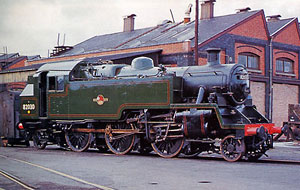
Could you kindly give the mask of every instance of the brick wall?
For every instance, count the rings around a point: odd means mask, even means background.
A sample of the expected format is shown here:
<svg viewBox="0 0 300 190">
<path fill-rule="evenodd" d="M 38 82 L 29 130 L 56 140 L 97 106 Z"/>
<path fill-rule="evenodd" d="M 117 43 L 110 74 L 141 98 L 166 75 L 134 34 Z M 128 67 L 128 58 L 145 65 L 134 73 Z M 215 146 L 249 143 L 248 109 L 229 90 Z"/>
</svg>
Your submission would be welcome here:
<svg viewBox="0 0 300 190">
<path fill-rule="evenodd" d="M 264 40 L 268 40 L 267 30 L 266 29 L 265 24 L 265 20 L 263 12 L 260 12 L 262 13 L 255 16 L 255 17 L 245 22 L 228 33 L 232 34 L 242 36 Z"/>
<path fill-rule="evenodd" d="M 22 59 L 8 68 L 9 69 L 17 68 L 22 67 L 26 66 L 25 65 L 26 59 L 27 61 L 26 57 L 22 57 L 24 58 Z"/>
<path fill-rule="evenodd" d="M 298 90 L 298 86 L 294 85 L 280 84 L 273 84 L 273 114 L 272 119 L 273 117 L 273 124 L 274 122 L 276 126 L 282 126 L 282 122 L 287 121 L 288 119 L 288 104 L 297 104 L 298 102 L 298 95 L 299 91 Z"/>
<path fill-rule="evenodd" d="M 253 103 L 257 108 L 257 109 L 260 113 L 264 115 L 266 114 L 265 109 L 265 83 L 259 82 L 255 82 L 251 81 L 250 83 L 250 87 L 251 93 L 253 99 Z"/>
<path fill-rule="evenodd" d="M 7 87 L 9 89 L 13 90 L 20 89 L 24 89 L 26 85 L 26 82 L 15 82 L 13 83 L 9 83 Z"/>
<path fill-rule="evenodd" d="M 299 36 L 298 29 L 297 30 L 298 25 L 296 21 L 294 21 L 284 29 L 277 34 L 276 35 L 273 40 L 274 42 L 278 42 L 280 43 L 293 45 L 300 46 L 300 40 Z"/>
<path fill-rule="evenodd" d="M 199 57 L 198 59 L 198 63 L 200 66 L 208 64 L 207 63 L 207 58 L 205 58 Z"/>
<path fill-rule="evenodd" d="M 224 64 L 229 63 L 227 56 L 228 57 L 226 54 L 226 51 L 222 50 L 220 53 L 220 58 L 221 64 Z M 199 56 L 198 60 L 198 64 L 201 65 L 206 65 L 207 63 L 207 59 L 208 58 L 204 57 Z"/>
</svg>

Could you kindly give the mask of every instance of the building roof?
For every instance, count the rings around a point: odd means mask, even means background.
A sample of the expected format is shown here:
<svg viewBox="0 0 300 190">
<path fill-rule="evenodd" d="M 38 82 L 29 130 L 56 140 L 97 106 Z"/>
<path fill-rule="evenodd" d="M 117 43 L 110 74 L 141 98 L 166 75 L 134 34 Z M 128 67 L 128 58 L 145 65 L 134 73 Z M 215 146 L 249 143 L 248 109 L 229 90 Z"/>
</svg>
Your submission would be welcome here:
<svg viewBox="0 0 300 190">
<path fill-rule="evenodd" d="M 0 56 L 0 61 L 6 60 L 12 58 L 19 57 L 19 53 L 12 53 L 8 54 L 4 54 Z"/>
<path fill-rule="evenodd" d="M 195 22 L 194 21 L 184 24 L 183 22 L 177 23 L 164 22 L 163 24 L 152 27 L 147 28 L 139 29 L 129 32 L 122 32 L 97 36 L 93 37 L 74 46 L 73 49 L 68 51 L 61 55 L 62 56 L 81 54 L 106 51 L 113 50 L 133 48 L 157 45 L 172 43 L 183 42 L 187 40 L 194 41 L 194 28 Z M 238 25 L 249 18 L 257 14 L 263 10 L 256 10 L 258 11 L 245 12 L 223 16 L 218 16 L 210 19 L 200 20 L 199 23 L 199 38 L 198 45 L 229 29 Z M 194 47 L 194 42 L 190 44 Z"/>
<path fill-rule="evenodd" d="M 63 54 L 61 55 L 68 55 L 81 54 L 89 52 L 93 52 L 101 50 L 102 51 L 113 49 L 118 45 L 125 42 L 129 39 L 135 38 L 136 37 L 146 32 L 152 28 L 143 28 L 145 29 L 141 29 L 135 30 L 131 32 L 123 32 L 111 34 L 102 35 L 93 37 L 80 43 L 76 45 L 70 50 Z"/>
<path fill-rule="evenodd" d="M 17 72 L 22 72 L 34 70 L 39 70 L 37 69 L 46 63 L 42 63 L 40 64 L 35 64 L 27 66 L 21 67 L 10 69 L 5 70 L 1 71 L 0 70 L 0 74 L 4 73 Z"/>
<path fill-rule="evenodd" d="M 39 55 L 35 55 L 31 56 L 27 56 L 27 60 L 29 60 L 29 61 L 41 59 L 41 56 Z"/>
<path fill-rule="evenodd" d="M 163 50 L 161 49 L 154 49 L 156 50 L 138 51 L 140 52 L 125 53 L 109 55 L 93 57 L 89 58 L 85 58 L 84 61 L 95 62 L 101 60 L 105 61 L 110 60 L 116 60 L 125 58 L 132 57 L 140 56 L 153 53 L 159 53 Z M 33 64 L 28 66 L 15 68 L 6 70 L 0 71 L 0 74 L 5 73 L 15 72 L 26 71 L 38 70 L 43 68 L 41 67 L 47 63 L 42 63 L 40 64 Z M 51 67 L 52 68 L 63 69 L 59 67 L 58 67 L 61 63 L 70 62 L 72 65 L 73 60 L 69 61 L 63 61 L 48 63 Z M 50 64 L 55 63 L 52 65 Z M 74 60 L 77 61 L 79 60 Z M 44 69 L 46 68 L 45 66 Z"/>
<path fill-rule="evenodd" d="M 294 18 L 290 18 L 286 19 L 283 19 L 275 21 L 271 21 L 267 22 L 268 29 L 270 33 L 271 36 L 275 35 L 278 32 L 283 28 L 290 23 L 296 19 Z"/>
<path fill-rule="evenodd" d="M 240 25 L 250 18 L 259 14 L 263 13 L 263 10 L 255 10 L 257 11 L 244 12 L 228 15 L 223 16 L 215 17 L 211 19 L 203 20 L 199 22 L 199 37 L 198 44 L 201 44 L 214 37 L 222 33 Z"/>
<path fill-rule="evenodd" d="M 7 69 L 11 66 L 17 63 L 26 59 L 28 58 L 25 56 L 12 56 L 9 58 L 5 59 L 1 59 L 0 62 L 0 68 L 3 70 Z"/>
<path fill-rule="evenodd" d="M 41 59 L 40 55 L 28 56 L 20 56 L 19 53 L 12 53 L 8 54 L 4 54 L 0 56 L 0 68 L 3 70 L 7 70 L 13 65 L 20 62 L 20 61 L 29 60 L 36 60 Z"/>
</svg>

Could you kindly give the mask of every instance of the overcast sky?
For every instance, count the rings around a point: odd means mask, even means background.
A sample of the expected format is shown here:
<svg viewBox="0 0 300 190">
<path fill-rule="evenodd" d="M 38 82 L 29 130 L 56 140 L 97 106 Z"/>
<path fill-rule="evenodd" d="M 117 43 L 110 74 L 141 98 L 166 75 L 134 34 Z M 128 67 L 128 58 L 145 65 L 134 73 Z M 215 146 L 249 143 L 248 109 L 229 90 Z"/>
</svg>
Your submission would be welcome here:
<svg viewBox="0 0 300 190">
<path fill-rule="evenodd" d="M 128 15 L 133 13 L 137 15 L 135 22 L 135 28 L 139 28 L 155 26 L 160 22 L 166 19 L 172 20 L 170 9 L 172 10 L 176 22 L 182 21 L 184 17 L 184 13 L 189 3 L 193 3 L 192 20 L 194 20 L 194 16 L 195 0 L 0 0 L 0 53 L 5 52 L 3 47 L 7 47 L 9 53 L 13 53 L 18 52 L 22 55 L 40 55 L 46 57 L 48 53 L 48 49 L 52 50 L 57 43 L 57 34 L 61 32 L 61 45 L 63 40 L 63 34 L 66 34 L 65 45 L 73 46 L 85 40 L 97 35 L 119 32 L 123 30 L 123 16 Z M 236 9 L 249 7 L 253 10 L 264 9 L 266 16 L 271 15 L 280 14 L 283 18 L 300 17 L 300 0 L 217 0 L 215 4 L 215 15 L 217 16 L 235 13 Z"/>
</svg>

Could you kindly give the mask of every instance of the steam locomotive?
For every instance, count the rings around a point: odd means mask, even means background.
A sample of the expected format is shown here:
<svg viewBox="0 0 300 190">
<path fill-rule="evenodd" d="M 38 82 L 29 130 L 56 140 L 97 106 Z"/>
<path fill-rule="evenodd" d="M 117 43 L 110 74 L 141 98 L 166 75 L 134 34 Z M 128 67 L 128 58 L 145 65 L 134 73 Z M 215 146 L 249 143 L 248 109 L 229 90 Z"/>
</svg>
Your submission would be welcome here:
<svg viewBox="0 0 300 190">
<path fill-rule="evenodd" d="M 67 147 L 74 151 L 81 152 L 90 147 L 96 147 L 102 150 L 108 149 L 116 154 L 125 154 L 134 149 L 142 153 L 154 151 L 162 157 L 169 158 L 176 156 L 180 153 L 186 156 L 194 156 L 205 151 L 220 153 L 226 161 L 236 161 L 244 157 L 249 160 L 255 160 L 261 157 L 273 144 L 273 133 L 280 133 L 280 129 L 277 128 L 258 112 L 252 101 L 250 94 L 249 77 L 245 66 L 240 64 L 220 64 L 220 49 L 208 49 L 208 63 L 203 66 L 173 67 L 154 67 L 153 60 L 146 57 L 139 57 L 134 59 L 131 65 L 119 64 L 108 64 L 101 61 L 95 62 L 84 60 L 77 60 L 44 64 L 33 76 L 28 77 L 28 83 L 21 95 L 21 105 L 19 129 L 26 131 L 27 138 L 32 138 L 36 147 L 43 148 L 52 143 Z"/>
</svg>

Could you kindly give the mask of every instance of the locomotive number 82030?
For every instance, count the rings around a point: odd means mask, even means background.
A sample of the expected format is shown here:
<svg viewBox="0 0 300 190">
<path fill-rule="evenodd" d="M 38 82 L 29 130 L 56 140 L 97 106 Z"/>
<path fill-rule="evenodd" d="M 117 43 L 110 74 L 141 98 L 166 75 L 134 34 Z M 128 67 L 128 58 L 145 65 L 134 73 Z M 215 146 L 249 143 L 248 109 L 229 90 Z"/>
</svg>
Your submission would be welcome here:
<svg viewBox="0 0 300 190">
<path fill-rule="evenodd" d="M 23 104 L 22 109 L 27 111 L 28 110 L 35 110 L 36 107 L 35 104 Z"/>
<path fill-rule="evenodd" d="M 220 153 L 226 161 L 236 161 L 242 158 L 249 160 L 257 160 L 273 146 L 273 134 L 282 132 L 267 120 L 256 108 L 252 103 L 248 71 L 243 64 L 220 64 L 220 49 L 208 49 L 208 64 L 201 66 L 169 67 L 161 66 L 155 67 L 152 59 L 145 57 L 134 58 L 131 65 L 123 64 L 109 64 L 100 60 L 96 62 L 88 59 L 43 64 L 34 75 L 28 78 L 28 83 L 21 95 L 21 108 L 28 111 L 21 113 L 20 121 L 30 140 L 31 137 L 36 148 L 45 148 L 47 144 L 55 144 L 68 147 L 72 150 L 78 152 L 84 151 L 90 147 L 106 151 L 109 150 L 116 154 L 126 154 L 132 150 L 144 153 L 155 152 L 162 157 L 170 158 L 181 154 L 185 156 L 195 156 L 202 152 L 209 152 Z M 27 104 L 33 100 L 38 100 L 33 104 Z"/>
</svg>

